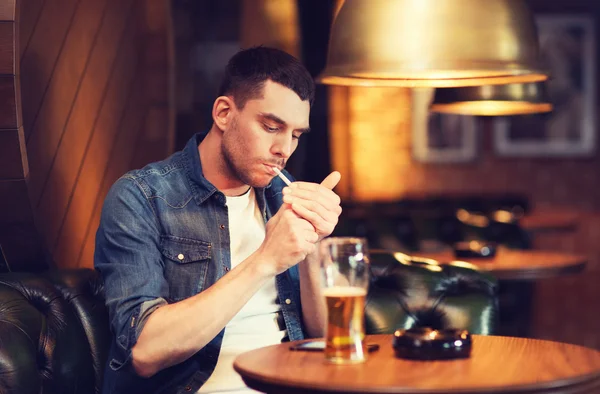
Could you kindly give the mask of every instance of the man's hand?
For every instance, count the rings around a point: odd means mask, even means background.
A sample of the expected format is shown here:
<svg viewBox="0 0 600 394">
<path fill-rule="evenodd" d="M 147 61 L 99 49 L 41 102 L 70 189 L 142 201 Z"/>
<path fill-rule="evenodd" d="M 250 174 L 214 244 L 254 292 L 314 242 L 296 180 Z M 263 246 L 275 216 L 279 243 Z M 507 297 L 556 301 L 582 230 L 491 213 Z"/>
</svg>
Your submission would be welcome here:
<svg viewBox="0 0 600 394">
<path fill-rule="evenodd" d="M 294 212 L 299 216 L 312 224 L 318 236 L 318 241 L 330 235 L 335 228 L 342 210 L 340 206 L 340 198 L 332 189 L 339 183 L 341 176 L 339 172 L 334 171 L 325 178 L 320 184 L 304 182 L 295 182 L 290 186 L 283 189 L 284 196 L 283 201 L 291 206 Z"/>
<path fill-rule="evenodd" d="M 265 239 L 260 247 L 257 251 L 261 257 L 261 266 L 265 269 L 265 273 L 269 275 L 275 275 L 284 271 L 305 259 L 308 254 L 314 252 L 318 240 L 318 236 L 313 227 L 309 222 L 299 217 L 289 206 L 284 204 L 274 216 L 267 222 Z"/>
</svg>

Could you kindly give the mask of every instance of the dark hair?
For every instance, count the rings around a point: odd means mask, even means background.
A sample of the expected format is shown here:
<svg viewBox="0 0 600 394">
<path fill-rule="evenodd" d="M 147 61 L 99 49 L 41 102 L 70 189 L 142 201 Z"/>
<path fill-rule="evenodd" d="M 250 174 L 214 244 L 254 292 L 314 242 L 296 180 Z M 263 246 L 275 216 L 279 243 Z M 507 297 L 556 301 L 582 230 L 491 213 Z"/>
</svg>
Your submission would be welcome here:
<svg viewBox="0 0 600 394">
<path fill-rule="evenodd" d="M 279 49 L 259 46 L 239 51 L 229 61 L 225 69 L 225 74 L 219 90 L 219 96 L 228 95 L 232 96 L 237 107 L 242 109 L 248 100 L 260 97 L 266 80 L 270 80 L 294 91 L 303 101 L 308 100 L 311 106 L 314 100 L 315 88 L 313 78 L 301 62 L 293 56 Z"/>
</svg>

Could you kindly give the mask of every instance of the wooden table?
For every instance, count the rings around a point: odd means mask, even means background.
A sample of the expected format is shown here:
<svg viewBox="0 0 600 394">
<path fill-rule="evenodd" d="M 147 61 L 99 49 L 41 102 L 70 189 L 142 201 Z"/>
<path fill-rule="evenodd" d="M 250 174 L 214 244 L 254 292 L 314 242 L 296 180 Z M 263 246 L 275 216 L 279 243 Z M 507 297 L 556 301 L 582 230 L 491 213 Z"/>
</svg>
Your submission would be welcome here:
<svg viewBox="0 0 600 394">
<path fill-rule="evenodd" d="M 367 336 L 367 341 L 380 343 L 380 350 L 370 354 L 365 364 L 337 366 L 325 363 L 323 353 L 289 351 L 290 343 L 282 344 L 259 349 L 238 356 L 233 366 L 250 388 L 271 394 L 282 393 L 296 394 L 303 393 L 388 393 L 418 394 L 466 393 L 543 393 L 550 394 L 567 393 L 572 394 L 600 392 L 600 352 L 579 346 L 547 341 L 509 337 L 473 336 L 473 349 L 470 359 L 443 361 L 412 361 L 394 358 L 391 335 Z"/>
<path fill-rule="evenodd" d="M 582 272 L 588 260 L 582 256 L 558 252 L 538 250 L 515 250 L 499 247 L 494 258 L 456 258 L 452 250 L 428 253 L 414 252 L 415 256 L 428 258 L 441 262 L 464 261 L 473 265 L 480 270 L 489 273 L 499 279 L 508 280 L 529 280 Z"/>
<path fill-rule="evenodd" d="M 549 209 L 547 208 L 535 210 L 519 219 L 519 226 L 528 232 L 535 233 L 562 231 L 571 231 L 576 229 L 580 219 L 580 213 L 574 210 L 558 209 Z"/>
</svg>

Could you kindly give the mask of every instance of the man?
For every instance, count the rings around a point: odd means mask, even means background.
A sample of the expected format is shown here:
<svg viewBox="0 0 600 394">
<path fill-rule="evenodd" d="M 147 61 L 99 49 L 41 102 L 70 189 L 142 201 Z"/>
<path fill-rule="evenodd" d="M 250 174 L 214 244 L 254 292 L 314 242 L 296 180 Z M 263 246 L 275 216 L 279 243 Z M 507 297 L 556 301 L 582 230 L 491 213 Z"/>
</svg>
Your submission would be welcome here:
<svg viewBox="0 0 600 394">
<path fill-rule="evenodd" d="M 208 133 L 195 135 L 182 150 L 165 160 L 126 174 L 113 185 L 105 201 L 96 240 L 95 267 L 103 275 L 113 337 L 103 385 L 104 394 L 138 393 L 243 392 L 249 391 L 232 368 L 234 357 L 244 351 L 281 342 L 322 335 L 326 311 L 320 294 L 316 243 L 333 232 L 341 211 L 339 198 L 332 190 L 340 180 L 340 174 L 334 171 L 320 184 L 295 182 L 287 188 L 273 168 L 283 169 L 303 133 L 309 132 L 309 114 L 314 94 L 314 81 L 298 60 L 286 53 L 275 49 L 259 47 L 238 52 L 228 63 L 219 96 L 213 104 L 213 124 Z"/>
</svg>

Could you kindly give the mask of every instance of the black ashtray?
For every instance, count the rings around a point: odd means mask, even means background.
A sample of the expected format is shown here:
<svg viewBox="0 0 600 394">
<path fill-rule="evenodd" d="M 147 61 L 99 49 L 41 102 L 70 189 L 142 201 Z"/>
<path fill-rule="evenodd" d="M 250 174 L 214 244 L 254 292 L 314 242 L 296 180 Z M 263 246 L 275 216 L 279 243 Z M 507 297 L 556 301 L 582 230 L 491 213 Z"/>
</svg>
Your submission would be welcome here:
<svg viewBox="0 0 600 394">
<path fill-rule="evenodd" d="M 460 258 L 492 258 L 496 255 L 497 245 L 491 242 L 475 241 L 469 241 L 467 242 L 459 242 L 454 245 L 454 253 L 455 257 Z"/>
<path fill-rule="evenodd" d="M 471 336 L 468 331 L 464 330 L 447 329 L 437 330 L 429 328 L 412 328 L 404 330 L 398 330 L 394 333 L 393 346 L 396 357 L 415 360 L 442 360 L 462 358 L 468 358 L 470 355 L 472 344 Z"/>
</svg>

